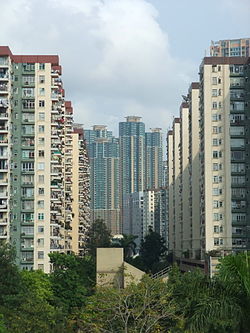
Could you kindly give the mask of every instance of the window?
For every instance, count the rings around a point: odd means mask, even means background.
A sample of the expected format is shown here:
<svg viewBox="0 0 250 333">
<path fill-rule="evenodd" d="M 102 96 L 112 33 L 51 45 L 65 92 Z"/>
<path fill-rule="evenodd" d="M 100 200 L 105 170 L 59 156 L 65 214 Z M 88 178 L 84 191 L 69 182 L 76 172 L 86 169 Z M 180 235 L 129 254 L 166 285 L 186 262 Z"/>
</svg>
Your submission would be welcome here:
<svg viewBox="0 0 250 333">
<path fill-rule="evenodd" d="M 223 214 L 219 213 L 214 213 L 213 215 L 213 219 L 214 221 L 218 221 L 223 219 Z"/>
<path fill-rule="evenodd" d="M 217 89 L 212 89 L 212 95 L 213 97 L 217 97 L 218 93 L 217 95 Z"/>
<path fill-rule="evenodd" d="M 222 127 L 213 126 L 212 128 L 212 132 L 213 134 L 217 134 L 222 132 Z"/>
<path fill-rule="evenodd" d="M 245 134 L 245 130 L 244 126 L 231 126 L 230 129 L 230 134 L 233 136 L 241 136 Z"/>
<path fill-rule="evenodd" d="M 217 109 L 217 102 L 213 102 L 212 105 L 212 109 Z"/>
<path fill-rule="evenodd" d="M 222 152 L 220 151 L 213 151 L 213 158 L 221 158 L 222 156 Z"/>
<path fill-rule="evenodd" d="M 218 139 L 216 138 L 214 139 L 213 140 L 213 146 L 218 146 L 222 144 L 222 139 Z"/>
<path fill-rule="evenodd" d="M 38 182 L 42 184 L 44 183 L 44 175 L 39 175 L 38 178 Z"/>
<path fill-rule="evenodd" d="M 235 161 L 244 161 L 245 159 L 245 152 L 243 151 L 231 151 L 231 159 Z"/>
<path fill-rule="evenodd" d="M 45 70 L 45 63 L 39 63 L 39 70 Z"/>
<path fill-rule="evenodd" d="M 245 164 L 243 163 L 232 163 L 231 166 L 231 172 L 233 173 L 237 172 L 238 173 L 244 173 L 245 171 Z"/>
<path fill-rule="evenodd" d="M 45 126 L 43 125 L 39 125 L 38 128 L 39 133 L 44 133 Z"/>
<path fill-rule="evenodd" d="M 212 192 L 214 196 L 217 196 L 222 194 L 222 189 L 218 188 L 213 188 Z"/>
<path fill-rule="evenodd" d="M 219 244 L 219 238 L 214 238 L 214 246 L 218 246 Z"/>
<path fill-rule="evenodd" d="M 45 88 L 39 88 L 39 95 L 41 96 L 45 96 Z"/>
<path fill-rule="evenodd" d="M 43 247 L 44 245 L 44 238 L 38 238 L 37 243 L 38 241 L 38 247 Z"/>
<path fill-rule="evenodd" d="M 223 207 L 223 202 L 222 201 L 214 200 L 213 203 L 213 208 L 219 208 Z"/>
<path fill-rule="evenodd" d="M 39 75 L 39 82 L 40 84 L 44 84 L 45 82 L 45 76 L 43 75 Z"/>
<path fill-rule="evenodd" d="M 220 121 L 221 119 L 221 114 L 214 113 L 216 114 L 212 114 L 212 121 Z"/>
<path fill-rule="evenodd" d="M 44 213 L 38 213 L 38 220 L 44 220 Z"/>
<path fill-rule="evenodd" d="M 214 226 L 214 233 L 219 233 L 220 231 L 220 230 L 219 226 Z"/>
<path fill-rule="evenodd" d="M 213 183 L 218 183 L 222 182 L 222 176 L 213 176 Z"/>
<path fill-rule="evenodd" d="M 37 204 L 38 208 L 43 209 L 44 209 L 44 200 L 38 200 Z"/>
<path fill-rule="evenodd" d="M 39 107 L 45 107 L 45 101 L 43 100 L 39 100 Z"/>
<path fill-rule="evenodd" d="M 44 233 L 44 226 L 38 226 L 38 233 Z"/>
<path fill-rule="evenodd" d="M 38 165 L 38 170 L 44 170 L 45 166 L 45 163 L 43 162 L 39 162 Z"/>
<path fill-rule="evenodd" d="M 44 195 L 44 188 L 38 188 L 38 194 L 40 195 Z"/>
<path fill-rule="evenodd" d="M 39 121 L 44 121 L 45 119 L 45 113 L 43 112 L 39 112 Z"/>
<path fill-rule="evenodd" d="M 38 259 L 44 259 L 44 251 L 38 251 Z"/>
<path fill-rule="evenodd" d="M 22 77 L 23 84 L 28 85 L 34 85 L 35 81 L 35 76 L 30 76 L 26 75 Z"/>
<path fill-rule="evenodd" d="M 213 85 L 217 85 L 217 77 L 212 77 L 212 83 Z"/>
<path fill-rule="evenodd" d="M 34 88 L 23 88 L 22 91 L 22 96 L 25 97 L 34 97 Z"/>
<path fill-rule="evenodd" d="M 22 162 L 21 165 L 22 171 L 34 171 L 34 162 Z"/>
<path fill-rule="evenodd" d="M 44 146 L 45 140 L 45 139 L 40 137 L 39 139 L 38 137 L 38 143 L 40 146 Z"/>
<path fill-rule="evenodd" d="M 44 150 L 39 150 L 38 153 L 39 157 L 44 157 Z"/>
</svg>

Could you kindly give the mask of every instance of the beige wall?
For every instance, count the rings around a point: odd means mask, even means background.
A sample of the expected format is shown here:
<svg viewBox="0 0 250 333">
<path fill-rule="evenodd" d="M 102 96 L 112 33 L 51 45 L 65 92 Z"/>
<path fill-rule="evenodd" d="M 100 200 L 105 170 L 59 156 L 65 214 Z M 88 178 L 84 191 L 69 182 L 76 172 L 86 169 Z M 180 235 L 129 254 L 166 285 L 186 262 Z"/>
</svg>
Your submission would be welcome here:
<svg viewBox="0 0 250 333">
<path fill-rule="evenodd" d="M 195 176 L 200 174 L 199 149 L 200 149 L 199 126 L 199 89 L 190 88 L 190 107 L 189 111 L 190 127 L 190 149 L 189 153 L 191 164 L 191 168 L 192 172 L 190 178 L 191 183 L 190 200 L 191 205 L 190 210 L 190 225 L 192 236 L 191 253 L 193 258 L 199 257 L 200 253 L 200 187 L 199 176 Z"/>
<path fill-rule="evenodd" d="M 175 121 L 174 123 L 173 130 L 173 148 L 174 146 L 173 155 L 173 179 L 174 183 L 173 196 L 174 196 L 173 205 L 174 212 L 173 217 L 173 223 L 174 245 L 173 243 L 174 252 L 175 256 L 179 257 L 180 256 L 182 252 L 181 247 L 181 230 L 180 226 L 179 219 L 181 212 L 181 199 L 179 191 L 180 191 L 180 183 L 181 185 L 180 178 L 180 122 Z"/>
<path fill-rule="evenodd" d="M 123 248 L 97 248 L 96 276 L 98 286 L 111 286 L 124 287 L 128 286 L 131 282 L 138 283 L 144 274 L 145 273 L 136 268 L 124 262 L 123 253 Z"/>
<path fill-rule="evenodd" d="M 205 252 L 215 249 L 223 248 L 227 249 L 231 249 L 231 237 L 232 233 L 231 220 L 231 164 L 230 137 L 229 133 L 230 123 L 229 117 L 230 109 L 230 97 L 229 90 L 230 86 L 229 71 L 229 65 L 221 65 L 221 71 L 213 71 L 212 65 L 204 65 L 204 85 L 203 89 L 204 99 L 204 103 L 202 107 L 204 108 L 203 116 L 204 126 L 204 176 L 204 199 L 205 219 L 204 238 Z M 212 102 L 221 102 L 222 108 L 218 111 L 213 110 Z M 222 213 L 224 218 L 220 221 L 214 221 L 213 213 Z M 213 200 L 218 200 L 223 202 L 223 207 L 217 208 L 213 207 Z M 212 113 L 221 114 L 221 120 L 216 122 L 212 121 Z M 214 234 L 214 225 L 223 226 L 223 232 Z M 221 139 L 222 143 L 217 147 L 212 146 L 212 139 Z M 221 95 L 216 97 L 212 96 L 212 89 L 221 89 Z M 223 157 L 217 158 L 213 158 L 213 150 L 221 151 Z M 213 176 L 222 176 L 222 182 L 217 184 L 213 182 Z M 221 84 L 212 85 L 213 76 L 221 79 Z M 213 163 L 217 163 L 221 164 L 221 170 L 213 171 Z M 216 246 L 214 246 L 214 238 L 220 238 L 224 243 Z M 213 188 L 218 188 L 222 190 L 222 194 L 218 195 L 213 195 Z M 221 128 L 218 134 L 214 133 L 214 127 Z"/>
<path fill-rule="evenodd" d="M 172 252 L 173 248 L 174 239 L 172 238 L 174 237 L 173 230 L 173 136 L 172 132 L 169 132 L 167 138 L 167 162 L 168 182 L 168 230 L 168 234 L 169 240 L 168 238 L 169 246 L 169 251 Z"/>
<path fill-rule="evenodd" d="M 181 157 L 181 186 L 180 190 L 181 204 L 181 213 L 179 217 L 180 228 L 181 234 L 180 233 L 181 251 L 182 251 L 181 256 L 183 256 L 183 252 L 190 250 L 190 221 L 189 216 L 190 212 L 189 207 L 189 185 L 190 187 L 189 180 L 189 150 L 188 152 L 189 146 L 189 109 L 186 105 L 181 108 L 181 145 L 180 149 Z"/>
</svg>

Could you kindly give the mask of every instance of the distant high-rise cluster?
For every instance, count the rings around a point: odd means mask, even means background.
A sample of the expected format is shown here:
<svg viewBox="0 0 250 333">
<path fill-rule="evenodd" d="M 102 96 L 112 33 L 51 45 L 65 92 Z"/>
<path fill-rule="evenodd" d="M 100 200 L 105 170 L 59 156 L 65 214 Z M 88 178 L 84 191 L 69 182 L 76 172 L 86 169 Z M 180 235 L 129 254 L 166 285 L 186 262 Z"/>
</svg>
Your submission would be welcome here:
<svg viewBox="0 0 250 333">
<path fill-rule="evenodd" d="M 87 154 L 82 135 L 76 135 L 73 131 L 73 109 L 70 102 L 65 101 L 58 56 L 36 55 L 38 56 L 25 55 L 21 56 L 13 55 L 8 47 L 0 47 L 0 239 L 5 239 L 15 246 L 17 255 L 16 260 L 18 265 L 23 269 L 40 269 L 48 273 L 51 269 L 48 254 L 52 252 L 71 252 L 73 247 L 76 253 L 80 253 L 84 247 L 85 238 L 84 234 L 89 224 L 89 198 L 88 179 L 89 175 Z M 73 159 L 78 159 L 77 168 L 72 168 Z M 76 220 L 76 216 L 82 217 Z"/>
<path fill-rule="evenodd" d="M 249 39 L 242 40 L 222 41 L 211 45 L 211 57 L 204 57 L 199 70 L 199 82 L 192 83 L 180 109 L 180 117 L 174 119 L 172 129 L 168 132 L 167 141 L 168 216 L 169 226 L 168 230 L 169 244 L 169 251 L 173 253 L 176 260 L 184 262 L 190 267 L 197 264 L 205 267 L 206 254 L 216 254 L 222 255 L 232 251 L 250 250 L 250 162 L 249 137 L 250 119 L 248 115 L 250 111 L 250 79 Z"/>
<path fill-rule="evenodd" d="M 138 116 L 127 116 L 125 122 L 119 122 L 119 138 L 114 138 L 112 132 L 107 130 L 106 126 L 100 125 L 94 125 L 92 130 L 85 131 L 90 160 L 91 172 L 90 182 L 91 192 L 91 210 L 92 222 L 99 218 L 105 221 L 106 224 L 113 234 L 123 233 L 129 233 L 137 235 L 140 239 L 146 234 L 151 223 L 146 222 L 146 217 L 140 220 L 140 226 L 134 229 L 134 216 L 131 216 L 131 200 L 128 199 L 130 195 L 137 196 L 141 196 L 140 192 L 147 191 L 159 191 L 163 186 L 163 163 L 162 134 L 160 128 L 151 129 L 151 132 L 145 132 L 145 125 Z M 159 225 L 158 230 L 165 234 L 165 222 L 158 221 L 152 225 Z M 151 217 L 159 218 L 156 211 Z M 159 226 L 164 223 L 164 227 Z M 165 219 L 166 214 L 163 214 Z"/>
</svg>

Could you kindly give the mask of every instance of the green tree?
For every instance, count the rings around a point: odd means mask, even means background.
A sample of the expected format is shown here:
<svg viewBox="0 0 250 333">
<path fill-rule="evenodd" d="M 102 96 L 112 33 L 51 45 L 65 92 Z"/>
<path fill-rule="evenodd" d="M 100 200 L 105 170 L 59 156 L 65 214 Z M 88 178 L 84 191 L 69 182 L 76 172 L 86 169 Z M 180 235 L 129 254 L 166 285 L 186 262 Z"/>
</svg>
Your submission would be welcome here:
<svg viewBox="0 0 250 333">
<path fill-rule="evenodd" d="M 170 327 L 180 319 L 175 313 L 175 307 L 170 300 L 170 291 L 166 283 L 159 280 L 154 280 L 146 275 L 139 284 L 130 284 L 127 288 L 123 289 L 103 287 L 98 288 L 95 295 L 89 298 L 83 313 L 78 319 L 78 326 L 79 332 L 95 333 L 100 332 L 112 333 L 145 332 L 151 333 L 162 332 L 167 332 Z"/>
<path fill-rule="evenodd" d="M 120 247 L 124 248 L 124 256 L 125 260 L 129 259 L 131 257 L 135 254 L 136 246 L 135 240 L 139 237 L 138 236 L 122 234 L 122 238 L 116 239 L 114 244 L 112 245 L 115 247 Z"/>
<path fill-rule="evenodd" d="M 15 264 L 15 250 L 11 245 L 4 242 L 0 240 L 0 305 L 6 305 L 14 299 L 20 289 L 21 285 L 21 277 L 17 267 Z"/>
<path fill-rule="evenodd" d="M 159 234 L 149 229 L 149 231 L 148 235 L 146 235 L 145 239 L 142 241 L 140 249 L 140 253 L 145 269 L 146 272 L 150 272 L 154 273 L 158 270 L 158 266 L 161 260 L 165 257 L 166 253 L 165 241 L 164 240 Z"/>
<path fill-rule="evenodd" d="M 230 255 L 225 257 L 220 261 L 218 274 L 217 279 L 226 285 L 227 289 L 227 293 L 237 300 L 237 306 L 239 306 L 241 310 L 241 315 L 237 316 L 240 320 L 239 326 L 240 332 L 250 332 L 250 252 L 246 252 L 235 255 Z"/>
<path fill-rule="evenodd" d="M 238 332 L 239 317 L 241 312 L 240 308 L 237 304 L 237 300 L 228 289 L 226 284 L 216 278 L 211 279 L 200 271 L 189 272 L 185 273 L 180 273 L 178 269 L 174 268 L 170 273 L 168 283 L 173 292 L 173 300 L 178 310 L 178 314 L 184 317 L 184 324 L 183 326 L 184 332 L 209 333 L 234 333 Z"/>
<path fill-rule="evenodd" d="M 54 253 L 49 255 L 50 256 L 50 260 L 53 265 L 53 271 L 50 275 L 50 279 L 54 296 L 55 301 L 55 305 L 59 306 L 64 309 L 65 312 L 68 313 L 72 312 L 76 308 L 81 307 L 85 304 L 86 297 L 92 293 L 95 282 L 95 265 L 93 259 L 89 257 L 80 257 L 73 254 L 66 254 Z"/>
<path fill-rule="evenodd" d="M 98 220 L 94 221 L 90 228 L 89 232 L 89 236 L 87 244 L 87 249 L 90 256 L 95 257 L 96 255 L 96 248 L 101 247 L 110 247 L 111 245 L 111 234 L 106 225 L 102 219 L 96 219 Z"/>
</svg>

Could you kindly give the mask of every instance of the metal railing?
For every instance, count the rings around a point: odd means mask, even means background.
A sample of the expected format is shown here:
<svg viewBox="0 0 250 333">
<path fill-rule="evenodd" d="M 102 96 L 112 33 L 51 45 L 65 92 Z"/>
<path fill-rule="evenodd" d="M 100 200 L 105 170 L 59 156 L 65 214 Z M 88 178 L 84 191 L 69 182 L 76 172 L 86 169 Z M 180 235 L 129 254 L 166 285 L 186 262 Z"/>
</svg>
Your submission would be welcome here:
<svg viewBox="0 0 250 333">
<path fill-rule="evenodd" d="M 166 267 L 162 270 L 156 273 L 151 276 L 152 279 L 163 278 L 167 276 L 171 270 L 172 267 L 168 266 L 170 267 Z"/>
</svg>

